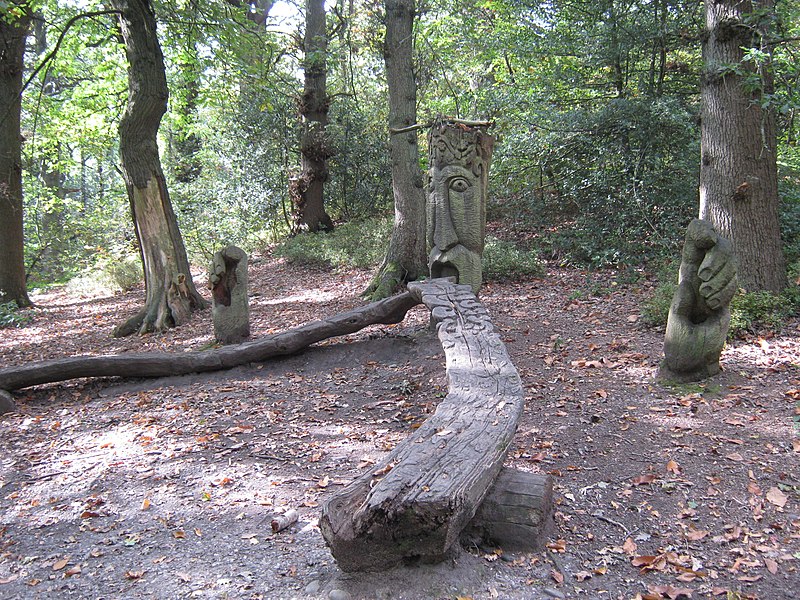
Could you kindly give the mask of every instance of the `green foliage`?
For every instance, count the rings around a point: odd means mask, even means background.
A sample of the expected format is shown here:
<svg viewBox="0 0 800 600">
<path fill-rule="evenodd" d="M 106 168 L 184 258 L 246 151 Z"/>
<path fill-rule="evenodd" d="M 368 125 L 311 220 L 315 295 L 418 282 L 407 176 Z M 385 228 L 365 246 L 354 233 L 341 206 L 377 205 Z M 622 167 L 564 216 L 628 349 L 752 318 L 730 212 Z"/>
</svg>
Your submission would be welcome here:
<svg viewBox="0 0 800 600">
<path fill-rule="evenodd" d="M 657 285 L 652 294 L 644 300 L 641 306 L 642 319 L 645 324 L 652 327 L 664 327 L 666 324 L 671 303 L 677 288 L 677 283 L 672 282 L 670 283 L 665 282 Z"/>
<path fill-rule="evenodd" d="M 535 252 L 522 249 L 515 243 L 498 239 L 492 236 L 488 236 L 484 250 L 482 263 L 484 279 L 501 280 L 516 279 L 526 277 L 541 277 L 544 273 L 544 269 L 540 260 Z"/>
<path fill-rule="evenodd" d="M 33 318 L 31 311 L 19 309 L 15 302 L 0 303 L 0 329 L 5 328 L 20 328 L 31 322 Z"/>
<path fill-rule="evenodd" d="M 304 233 L 288 239 L 276 247 L 273 251 L 275 255 L 296 263 L 315 265 L 325 268 L 345 267 L 343 268 L 374 268 L 383 259 L 391 232 L 392 224 L 389 219 L 376 218 L 371 220 L 345 223 L 339 226 L 332 233 Z"/>
<path fill-rule="evenodd" d="M 762 329 L 780 331 L 787 318 L 800 312 L 800 288 L 792 286 L 779 295 L 764 291 L 741 293 L 737 294 L 731 302 L 731 323 L 728 337 L 734 337 L 748 332 L 752 333 Z"/>
</svg>

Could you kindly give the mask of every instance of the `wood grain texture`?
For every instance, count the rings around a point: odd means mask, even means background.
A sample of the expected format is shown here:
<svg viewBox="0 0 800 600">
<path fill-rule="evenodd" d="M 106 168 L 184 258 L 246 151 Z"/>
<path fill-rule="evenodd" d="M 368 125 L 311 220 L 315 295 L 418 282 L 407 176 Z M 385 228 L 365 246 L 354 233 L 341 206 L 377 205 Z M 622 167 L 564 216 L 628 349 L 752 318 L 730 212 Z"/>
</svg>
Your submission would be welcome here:
<svg viewBox="0 0 800 600">
<path fill-rule="evenodd" d="M 547 535 L 553 526 L 553 484 L 551 475 L 526 472 L 515 469 L 503 468 L 477 512 L 462 536 L 462 542 L 483 545 L 496 545 L 506 551 L 535 551 L 541 549 Z"/>
<path fill-rule="evenodd" d="M 392 324 L 402 321 L 408 310 L 419 303 L 419 299 L 406 292 L 326 319 L 310 323 L 287 331 L 244 343 L 201 352 L 183 353 L 135 353 L 116 355 L 75 357 L 39 362 L 17 367 L 0 370 L 0 390 L 13 390 L 40 384 L 56 382 L 85 377 L 160 377 L 221 370 L 278 356 L 293 354 L 312 344 L 331 337 L 349 334 L 373 324 Z"/>
<path fill-rule="evenodd" d="M 443 278 L 409 285 L 409 290 L 430 308 L 445 354 L 449 393 L 431 417 L 411 436 L 392 451 L 384 461 L 329 499 L 323 507 L 320 528 L 340 567 L 345 570 L 381 570 L 401 563 L 436 562 L 446 557 L 475 513 L 501 469 L 523 408 L 524 394 L 519 376 L 485 309 L 466 285 L 456 285 Z"/>
</svg>

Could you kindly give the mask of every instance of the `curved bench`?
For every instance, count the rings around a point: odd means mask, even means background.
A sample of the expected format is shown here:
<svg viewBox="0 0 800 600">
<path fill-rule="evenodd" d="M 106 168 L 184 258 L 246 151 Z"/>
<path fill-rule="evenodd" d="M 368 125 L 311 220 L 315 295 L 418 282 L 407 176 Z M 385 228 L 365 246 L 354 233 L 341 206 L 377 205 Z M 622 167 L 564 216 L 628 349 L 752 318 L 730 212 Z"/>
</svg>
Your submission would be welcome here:
<svg viewBox="0 0 800 600">
<path fill-rule="evenodd" d="M 409 292 L 429 308 L 445 353 L 448 393 L 429 419 L 376 466 L 329 499 L 323 506 L 319 527 L 340 567 L 345 570 L 380 570 L 402 563 L 441 561 L 448 555 L 477 513 L 477 521 L 469 528 L 473 534 L 520 547 L 537 545 L 536 537 L 545 528 L 552 508 L 550 478 L 519 472 L 505 473 L 494 488 L 523 410 L 524 394 L 521 380 L 485 309 L 467 285 L 457 285 L 444 278 L 409 284 Z"/>
</svg>

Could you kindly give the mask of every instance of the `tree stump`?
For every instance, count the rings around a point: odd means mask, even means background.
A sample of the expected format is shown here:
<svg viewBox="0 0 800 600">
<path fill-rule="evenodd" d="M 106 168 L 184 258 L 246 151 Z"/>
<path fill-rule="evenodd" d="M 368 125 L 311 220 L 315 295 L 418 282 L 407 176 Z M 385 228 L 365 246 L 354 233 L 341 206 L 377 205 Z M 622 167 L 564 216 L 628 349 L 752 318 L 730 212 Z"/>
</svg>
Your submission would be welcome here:
<svg viewBox="0 0 800 600">
<path fill-rule="evenodd" d="M 501 469 L 523 408 L 524 396 L 521 381 L 483 306 L 478 302 L 469 285 L 455 285 L 445 279 L 409 284 L 409 290 L 430 308 L 445 354 L 449 393 L 432 416 L 403 443 L 397 446 L 386 459 L 328 500 L 323 507 L 319 528 L 342 570 L 381 570 L 401 563 L 436 562 L 446 557 L 488 493 Z"/>
<path fill-rule="evenodd" d="M 249 320 L 247 255 L 243 250 L 231 245 L 214 254 L 209 279 L 209 286 L 212 291 L 212 317 L 216 340 L 224 345 L 241 343 L 251 336 Z"/>
</svg>

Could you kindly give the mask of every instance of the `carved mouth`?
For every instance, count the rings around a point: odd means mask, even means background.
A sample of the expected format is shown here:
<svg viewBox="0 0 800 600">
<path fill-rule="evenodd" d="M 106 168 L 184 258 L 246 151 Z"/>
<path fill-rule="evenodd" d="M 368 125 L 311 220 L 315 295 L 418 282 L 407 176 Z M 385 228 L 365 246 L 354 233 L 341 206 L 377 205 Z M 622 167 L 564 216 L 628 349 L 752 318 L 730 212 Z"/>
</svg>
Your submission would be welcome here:
<svg viewBox="0 0 800 600">
<path fill-rule="evenodd" d="M 459 270 L 452 262 L 444 262 L 434 261 L 431 265 L 430 269 L 432 278 L 454 277 L 457 284 L 459 280 Z"/>
</svg>

